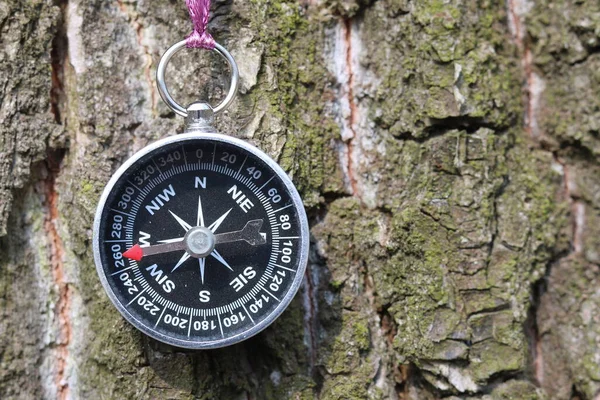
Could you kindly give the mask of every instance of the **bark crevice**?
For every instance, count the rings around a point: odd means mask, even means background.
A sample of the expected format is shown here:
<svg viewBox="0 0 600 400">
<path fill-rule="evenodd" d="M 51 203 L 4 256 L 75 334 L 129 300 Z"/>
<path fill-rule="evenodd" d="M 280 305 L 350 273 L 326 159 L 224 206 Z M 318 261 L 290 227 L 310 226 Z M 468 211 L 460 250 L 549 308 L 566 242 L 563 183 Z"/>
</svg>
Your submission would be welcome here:
<svg viewBox="0 0 600 400">
<path fill-rule="evenodd" d="M 45 229 L 49 245 L 49 256 L 53 280 L 57 293 L 55 312 L 58 326 L 57 339 L 54 344 L 56 372 L 55 380 L 57 397 L 62 400 L 69 398 L 69 387 L 66 372 L 69 355 L 69 346 L 72 336 L 72 324 L 70 316 L 71 298 L 71 289 L 66 277 L 64 261 L 65 255 L 65 248 L 57 226 L 60 222 L 59 201 L 59 194 L 56 187 L 56 181 L 61 171 L 62 160 L 65 154 L 65 150 L 50 150 L 47 155 L 46 166 L 47 174 L 44 181 L 45 187 L 45 204 L 46 208 Z"/>
<path fill-rule="evenodd" d="M 64 125 L 64 109 L 66 100 L 64 91 L 65 67 L 65 63 L 68 58 L 68 41 L 66 23 L 66 10 L 68 6 L 68 0 L 58 0 L 57 5 L 61 11 L 57 25 L 57 30 L 51 44 L 51 80 L 52 84 L 50 94 L 50 102 L 51 112 L 54 116 L 55 122 L 60 125 Z"/>
</svg>

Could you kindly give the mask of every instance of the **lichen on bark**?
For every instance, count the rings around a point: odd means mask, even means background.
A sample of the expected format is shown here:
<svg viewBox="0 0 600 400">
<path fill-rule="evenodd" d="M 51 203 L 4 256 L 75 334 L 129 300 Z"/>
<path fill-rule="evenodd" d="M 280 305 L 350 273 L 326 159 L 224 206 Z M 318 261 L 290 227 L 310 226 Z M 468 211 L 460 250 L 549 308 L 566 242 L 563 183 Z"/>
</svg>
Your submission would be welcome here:
<svg viewBox="0 0 600 400">
<path fill-rule="evenodd" d="M 568 232 L 571 247 L 551 265 L 548 278 L 540 288 L 540 297 L 537 317 L 538 331 L 538 381 L 543 388 L 557 398 L 596 398 L 600 392 L 600 378 L 598 374 L 600 334 L 597 327 L 599 301 L 594 293 L 598 274 L 598 208 L 598 137 L 600 112 L 597 93 L 600 86 L 598 48 L 600 41 L 600 7 L 597 2 L 551 2 L 541 1 L 536 3 L 527 18 L 528 33 L 531 37 L 531 48 L 536 69 L 544 82 L 539 114 L 543 135 L 541 139 L 547 148 L 554 152 L 565 178 L 564 190 L 570 204 L 571 225 Z"/>
</svg>

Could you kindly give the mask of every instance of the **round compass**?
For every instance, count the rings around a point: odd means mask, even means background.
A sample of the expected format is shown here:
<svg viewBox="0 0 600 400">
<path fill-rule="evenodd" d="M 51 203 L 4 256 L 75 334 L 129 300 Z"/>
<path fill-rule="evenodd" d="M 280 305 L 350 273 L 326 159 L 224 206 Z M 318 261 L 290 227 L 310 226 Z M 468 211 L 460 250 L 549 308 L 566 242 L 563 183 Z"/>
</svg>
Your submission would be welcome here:
<svg viewBox="0 0 600 400">
<path fill-rule="evenodd" d="M 287 306 L 299 288 L 306 267 L 309 243 L 307 218 L 298 193 L 285 172 L 262 151 L 238 139 L 211 133 L 189 133 L 163 139 L 137 153 L 120 168 L 110 181 L 101 198 L 95 220 L 93 245 L 96 266 L 103 285 L 112 301 L 125 318 L 143 332 L 163 342 L 186 348 L 215 348 L 239 342 L 259 332 L 275 320 Z"/>
</svg>

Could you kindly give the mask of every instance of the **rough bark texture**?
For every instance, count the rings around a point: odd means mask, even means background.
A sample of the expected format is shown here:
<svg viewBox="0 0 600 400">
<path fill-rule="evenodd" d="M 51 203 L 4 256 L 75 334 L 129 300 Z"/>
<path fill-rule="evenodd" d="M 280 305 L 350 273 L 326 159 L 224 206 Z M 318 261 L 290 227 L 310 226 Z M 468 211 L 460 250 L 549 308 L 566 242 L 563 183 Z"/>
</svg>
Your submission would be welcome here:
<svg viewBox="0 0 600 400">
<path fill-rule="evenodd" d="M 0 337 L 0 398 L 339 399 L 598 399 L 600 388 L 600 7 L 598 1 L 509 0 L 505 2 L 465 0 L 230 0 L 214 1 L 210 32 L 238 59 L 243 83 L 236 103 L 217 120 L 220 131 L 250 140 L 276 158 L 291 175 L 305 201 L 312 229 L 311 257 L 303 288 L 285 314 L 263 333 L 239 345 L 215 351 L 181 351 L 148 339 L 124 321 L 103 292 L 91 257 L 91 225 L 98 198 L 112 172 L 127 158 L 152 140 L 181 131 L 182 122 L 162 104 L 155 89 L 155 68 L 161 54 L 191 29 L 182 0 L 3 0 L 0 4 Z M 220 99 L 228 80 L 221 61 L 209 53 L 189 52 L 174 60 L 169 83 L 183 103 L 199 98 Z"/>
</svg>

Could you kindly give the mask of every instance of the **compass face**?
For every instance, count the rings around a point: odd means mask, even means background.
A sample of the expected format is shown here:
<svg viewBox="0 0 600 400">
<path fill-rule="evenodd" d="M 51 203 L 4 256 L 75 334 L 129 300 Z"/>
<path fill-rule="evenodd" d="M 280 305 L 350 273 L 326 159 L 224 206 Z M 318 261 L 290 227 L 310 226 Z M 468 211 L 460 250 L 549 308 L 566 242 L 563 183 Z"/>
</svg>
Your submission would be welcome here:
<svg viewBox="0 0 600 400">
<path fill-rule="evenodd" d="M 140 151 L 118 170 L 107 186 L 100 201 L 94 225 L 94 253 L 97 270 L 108 295 L 125 318 L 143 332 L 161 341 L 185 348 L 215 348 L 239 342 L 259 332 L 275 320 L 290 302 L 302 281 L 308 254 L 308 229 L 306 215 L 299 195 L 285 172 L 272 160 L 258 149 L 242 141 L 222 135 L 193 133 L 166 138 Z"/>
</svg>

